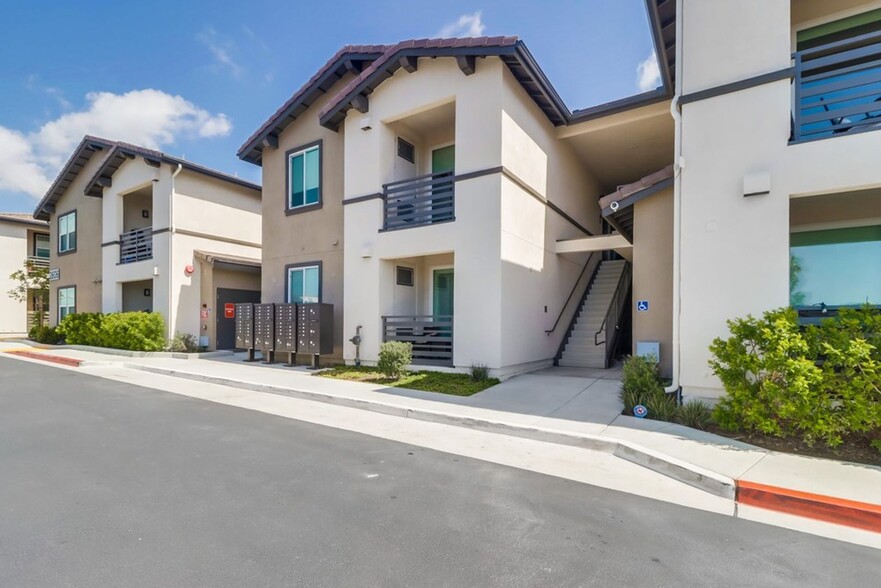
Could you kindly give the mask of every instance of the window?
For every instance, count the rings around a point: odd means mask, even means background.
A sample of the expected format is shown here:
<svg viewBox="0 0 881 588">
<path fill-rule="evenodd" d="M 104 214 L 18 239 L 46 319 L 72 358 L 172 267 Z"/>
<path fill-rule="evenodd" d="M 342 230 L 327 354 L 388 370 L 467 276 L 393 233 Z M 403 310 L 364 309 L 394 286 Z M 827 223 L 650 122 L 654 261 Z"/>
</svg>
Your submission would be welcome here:
<svg viewBox="0 0 881 588">
<path fill-rule="evenodd" d="M 315 303 L 320 302 L 321 294 L 320 282 L 321 276 L 321 270 L 320 265 L 305 265 L 301 266 L 289 266 L 287 270 L 287 302 L 292 303 Z"/>
<path fill-rule="evenodd" d="M 76 230 L 76 210 L 58 217 L 58 253 L 70 252 L 76 250 L 77 245 Z"/>
<path fill-rule="evenodd" d="M 48 259 L 50 256 L 50 252 L 49 235 L 41 234 L 35 234 L 34 251 L 34 256 L 41 258 Z"/>
<path fill-rule="evenodd" d="M 396 281 L 397 285 L 412 287 L 414 286 L 414 272 L 413 268 L 406 267 L 400 266 L 396 266 Z"/>
<path fill-rule="evenodd" d="M 855 306 L 868 303 L 881 305 L 881 226 L 860 227 L 800 232 L 791 233 L 790 242 L 790 302 L 793 307 L 804 308 L 815 306 Z"/>
<path fill-rule="evenodd" d="M 320 143 L 288 153 L 288 209 L 295 209 L 319 204 L 321 197 L 321 170 Z"/>
<path fill-rule="evenodd" d="M 72 286 L 70 287 L 62 287 L 57 290 L 58 310 L 58 322 L 60 322 L 68 315 L 76 312 L 76 288 Z"/>
<path fill-rule="evenodd" d="M 414 145 L 403 139 L 399 137 L 397 140 L 397 152 L 398 156 L 407 161 L 411 163 L 415 163 L 415 149 Z"/>
</svg>

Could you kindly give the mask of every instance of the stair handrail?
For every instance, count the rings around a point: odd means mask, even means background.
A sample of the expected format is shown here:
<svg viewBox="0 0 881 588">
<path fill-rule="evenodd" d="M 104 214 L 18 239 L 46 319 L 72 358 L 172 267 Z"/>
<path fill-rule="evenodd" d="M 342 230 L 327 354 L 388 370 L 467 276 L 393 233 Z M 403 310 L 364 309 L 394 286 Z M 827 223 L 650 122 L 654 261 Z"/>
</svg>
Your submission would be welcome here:
<svg viewBox="0 0 881 588">
<path fill-rule="evenodd" d="M 614 308 L 615 314 L 615 329 L 617 330 L 619 327 L 617 320 L 620 315 L 623 299 L 621 295 L 622 291 L 622 287 L 625 283 L 630 271 L 630 264 L 626 262 L 622 271 L 605 317 L 599 329 L 594 335 L 595 347 L 607 342 L 610 339 L 605 335 L 603 341 L 598 341 L 598 337 L 602 333 L 607 336 L 607 324 L 611 322 L 610 317 Z"/>
<path fill-rule="evenodd" d="M 576 291 L 579 284 L 587 271 L 593 257 L 596 252 L 591 251 L 589 255 L 565 302 L 562 306 L 560 312 L 557 317 L 552 328 L 549 330 L 545 330 L 546 337 L 555 331 L 564 313 Z M 585 295 L 587 291 L 585 288 Z"/>
</svg>

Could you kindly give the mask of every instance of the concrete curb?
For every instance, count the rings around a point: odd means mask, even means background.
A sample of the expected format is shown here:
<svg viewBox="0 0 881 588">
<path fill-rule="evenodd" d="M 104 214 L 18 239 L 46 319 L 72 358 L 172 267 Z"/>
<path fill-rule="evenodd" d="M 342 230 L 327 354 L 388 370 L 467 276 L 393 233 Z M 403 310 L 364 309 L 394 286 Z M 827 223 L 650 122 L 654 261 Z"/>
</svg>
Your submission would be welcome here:
<svg viewBox="0 0 881 588">
<path fill-rule="evenodd" d="M 259 392 L 278 394 L 389 415 L 519 437 L 539 441 L 605 452 L 722 498 L 735 499 L 736 487 L 733 479 L 699 467 L 630 442 L 590 434 L 570 432 L 542 427 L 517 424 L 496 420 L 457 415 L 426 409 L 416 409 L 391 403 L 334 396 L 329 394 L 254 383 L 228 378 L 197 374 L 161 367 L 125 363 L 123 367 L 152 373 Z"/>
<path fill-rule="evenodd" d="M 10 339 L 4 341 L 18 343 L 39 349 L 48 350 L 74 350 L 90 352 L 123 357 L 138 358 L 163 358 L 184 359 L 188 360 L 197 359 L 229 356 L 234 355 L 234 351 L 224 350 L 194 353 L 172 352 L 151 352 L 135 351 L 80 345 L 52 345 L 44 344 L 25 339 Z"/>
</svg>

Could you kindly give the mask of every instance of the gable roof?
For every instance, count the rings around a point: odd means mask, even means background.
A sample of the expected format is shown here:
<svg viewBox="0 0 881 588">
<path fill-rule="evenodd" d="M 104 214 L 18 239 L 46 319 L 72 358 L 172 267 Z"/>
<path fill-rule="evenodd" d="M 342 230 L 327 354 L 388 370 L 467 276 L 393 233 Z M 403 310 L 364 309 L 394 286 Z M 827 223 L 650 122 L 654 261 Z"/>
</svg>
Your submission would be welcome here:
<svg viewBox="0 0 881 588">
<path fill-rule="evenodd" d="M 371 62 L 383 55 L 389 46 L 385 45 L 346 45 L 335 54 L 298 90 L 244 142 L 237 152 L 239 158 L 259 165 L 265 146 L 276 146 L 280 133 L 321 96 L 328 92 L 346 73 L 358 74 Z"/>
<path fill-rule="evenodd" d="M 20 224 L 24 224 L 44 228 L 48 228 L 48 222 L 36 219 L 30 213 L 6 212 L 0 212 L 0 222 L 10 222 Z"/>
<path fill-rule="evenodd" d="M 74 150 L 67 162 L 62 168 L 55 180 L 37 206 L 33 215 L 37 219 L 46 221 L 54 210 L 55 204 L 67 190 L 97 152 L 106 152 L 96 173 L 88 180 L 84 193 L 89 196 L 102 197 L 103 188 L 111 185 L 111 178 L 125 160 L 140 156 L 148 163 L 157 167 L 162 163 L 180 165 L 185 169 L 245 187 L 260 192 L 261 186 L 237 177 L 157 151 L 130 144 L 87 135 Z"/>
<path fill-rule="evenodd" d="M 239 158 L 260 166 L 264 147 L 277 147 L 279 135 L 319 97 L 327 92 L 347 71 L 357 76 L 332 97 L 319 114 L 321 125 L 337 130 L 350 108 L 367 109 L 367 96 L 401 67 L 414 72 L 419 57 L 455 57 L 465 74 L 473 73 L 475 57 L 497 56 L 503 61 L 523 88 L 556 126 L 574 124 L 667 99 L 674 94 L 676 0 L 644 0 L 661 72 L 661 86 L 656 89 L 623 99 L 585 109 L 569 111 L 522 41 L 515 37 L 488 37 L 437 39 L 411 39 L 392 45 L 346 45 L 327 62 L 241 146 L 237 153 Z"/>
</svg>

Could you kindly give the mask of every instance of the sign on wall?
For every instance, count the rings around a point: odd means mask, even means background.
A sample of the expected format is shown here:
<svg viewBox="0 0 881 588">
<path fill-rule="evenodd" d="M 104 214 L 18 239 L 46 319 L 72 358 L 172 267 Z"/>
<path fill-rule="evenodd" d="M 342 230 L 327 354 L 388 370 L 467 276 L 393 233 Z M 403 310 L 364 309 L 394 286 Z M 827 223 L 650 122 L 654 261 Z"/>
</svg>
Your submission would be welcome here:
<svg viewBox="0 0 881 588">
<path fill-rule="evenodd" d="M 48 277 L 49 281 L 51 282 L 60 280 L 61 275 L 60 270 L 60 268 L 53 268 L 49 270 Z"/>
<path fill-rule="evenodd" d="M 649 311 L 649 301 L 647 300 L 639 300 L 636 304 L 636 308 L 638 312 L 645 312 Z"/>
<path fill-rule="evenodd" d="M 224 303 L 224 317 L 227 319 L 235 319 L 235 303 Z"/>
</svg>

